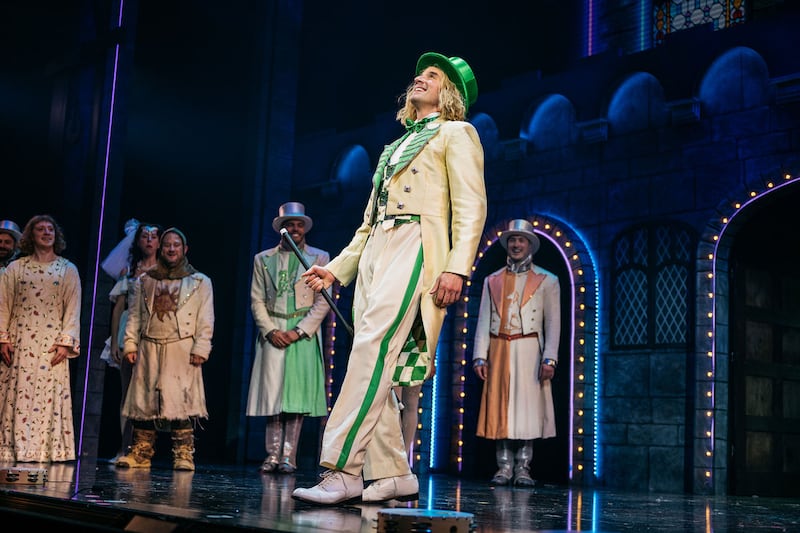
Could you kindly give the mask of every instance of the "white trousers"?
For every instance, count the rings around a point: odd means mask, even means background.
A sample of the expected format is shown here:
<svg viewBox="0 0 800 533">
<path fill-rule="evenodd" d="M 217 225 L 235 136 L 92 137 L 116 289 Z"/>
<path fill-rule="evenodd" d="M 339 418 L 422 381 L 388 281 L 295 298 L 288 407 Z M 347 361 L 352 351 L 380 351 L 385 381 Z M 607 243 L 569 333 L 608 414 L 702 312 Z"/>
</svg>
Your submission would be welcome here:
<svg viewBox="0 0 800 533">
<path fill-rule="evenodd" d="M 412 222 L 385 229 L 380 223 L 375 226 L 360 259 L 353 304 L 354 336 L 347 369 L 340 393 L 329 416 L 325 429 L 320 463 L 323 467 L 341 470 L 354 475 L 362 475 L 367 480 L 406 475 L 411 472 L 405 450 L 397 401 L 392 391 L 392 376 L 401 350 L 410 332 L 419 307 L 422 284 L 422 247 L 419 223 Z"/>
</svg>

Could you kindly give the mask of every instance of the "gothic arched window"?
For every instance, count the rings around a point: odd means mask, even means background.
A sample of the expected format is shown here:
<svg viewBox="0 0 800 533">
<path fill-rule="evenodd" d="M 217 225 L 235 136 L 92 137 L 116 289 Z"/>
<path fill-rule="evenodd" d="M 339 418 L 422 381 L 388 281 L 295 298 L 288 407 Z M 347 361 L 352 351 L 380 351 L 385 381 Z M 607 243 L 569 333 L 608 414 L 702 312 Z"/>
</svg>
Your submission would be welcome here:
<svg viewBox="0 0 800 533">
<path fill-rule="evenodd" d="M 694 234 L 689 230 L 676 224 L 663 224 L 659 223 L 638 226 L 626 231 L 617 237 L 613 244 L 614 264 L 612 271 L 612 297 L 611 302 L 612 326 L 611 338 L 613 348 L 650 348 L 658 346 L 681 346 L 690 341 L 694 284 L 693 252 L 696 247 Z"/>
</svg>

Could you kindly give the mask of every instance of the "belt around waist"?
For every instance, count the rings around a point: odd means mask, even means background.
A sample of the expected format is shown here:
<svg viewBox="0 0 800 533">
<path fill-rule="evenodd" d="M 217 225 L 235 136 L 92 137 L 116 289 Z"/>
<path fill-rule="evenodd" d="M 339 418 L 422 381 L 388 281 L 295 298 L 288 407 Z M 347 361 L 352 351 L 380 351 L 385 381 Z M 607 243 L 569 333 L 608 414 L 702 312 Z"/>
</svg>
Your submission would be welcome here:
<svg viewBox="0 0 800 533">
<path fill-rule="evenodd" d="M 490 337 L 495 338 L 499 338 L 510 341 L 522 338 L 538 338 L 538 332 L 532 332 L 534 333 L 522 334 L 516 334 L 510 335 L 501 333 L 495 334 L 490 334 Z"/>
<path fill-rule="evenodd" d="M 380 217 L 376 220 L 376 224 L 379 224 L 385 221 L 389 220 L 393 220 L 395 226 L 405 223 L 412 222 L 420 222 L 420 215 L 412 214 L 398 214 L 396 215 L 387 215 Z"/>
<path fill-rule="evenodd" d="M 420 221 L 420 215 L 416 214 L 398 214 L 394 215 L 385 215 L 382 220 L 393 220 L 391 219 L 399 220 Z"/>
<path fill-rule="evenodd" d="M 162 338 L 154 338 L 146 335 L 142 335 L 140 339 L 145 340 L 155 344 L 159 344 L 163 345 L 181 341 L 183 339 L 178 337 Z M 187 338 L 192 338 L 190 337 L 184 337 Z"/>
<path fill-rule="evenodd" d="M 285 319 L 300 317 L 305 316 L 310 308 L 306 308 L 287 314 L 273 311 L 269 311 L 270 315 L 273 317 Z"/>
</svg>

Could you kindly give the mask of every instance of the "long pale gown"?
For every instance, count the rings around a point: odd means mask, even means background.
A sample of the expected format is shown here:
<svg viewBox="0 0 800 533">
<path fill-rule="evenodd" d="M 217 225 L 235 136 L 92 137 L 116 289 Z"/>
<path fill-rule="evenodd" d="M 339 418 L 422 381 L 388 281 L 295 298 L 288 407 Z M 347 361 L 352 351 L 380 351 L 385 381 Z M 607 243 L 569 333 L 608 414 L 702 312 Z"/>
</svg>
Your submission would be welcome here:
<svg viewBox="0 0 800 533">
<path fill-rule="evenodd" d="M 55 352 L 50 350 L 57 344 L 70 347 L 69 358 L 79 356 L 81 287 L 78 271 L 74 264 L 61 257 L 46 263 L 40 263 L 27 256 L 12 262 L 0 278 L 0 342 L 11 342 L 15 346 L 11 367 L 0 361 L 0 461 L 42 462 L 75 460 L 75 448 L 69 363 L 65 360 L 54 367 L 50 362 Z"/>
</svg>

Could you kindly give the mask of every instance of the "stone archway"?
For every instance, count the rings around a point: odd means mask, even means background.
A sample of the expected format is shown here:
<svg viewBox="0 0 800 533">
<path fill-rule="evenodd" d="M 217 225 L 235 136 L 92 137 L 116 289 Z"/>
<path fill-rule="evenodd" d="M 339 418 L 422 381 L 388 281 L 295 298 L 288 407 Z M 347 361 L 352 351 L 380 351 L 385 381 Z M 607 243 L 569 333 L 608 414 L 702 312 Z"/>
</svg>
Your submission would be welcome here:
<svg viewBox="0 0 800 533">
<path fill-rule="evenodd" d="M 596 457 L 597 419 L 598 311 L 598 284 L 595 262 L 583 238 L 564 222 L 542 215 L 527 217 L 542 242 L 542 248 L 534 260 L 560 277 L 562 297 L 562 339 L 560 349 L 560 369 L 564 368 L 564 401 L 569 405 L 563 405 L 563 429 L 566 433 L 559 449 L 565 448 L 561 480 L 572 484 L 591 485 L 599 475 L 599 464 Z M 504 261 L 505 254 L 497 242 L 498 236 L 508 226 L 508 220 L 504 220 L 486 230 L 473 267 L 473 275 L 466 293 L 454 313 L 457 318 L 454 330 L 458 333 L 452 342 L 454 365 L 458 364 L 460 371 L 453 374 L 452 385 L 459 400 L 456 410 L 461 417 L 451 438 L 451 450 L 455 450 L 456 456 L 451 458 L 451 462 L 460 463 L 465 438 L 465 407 L 470 401 L 465 391 L 465 384 L 471 376 L 471 348 L 474 335 L 472 329 L 476 322 L 483 277 L 498 268 L 498 261 Z M 560 446 L 556 439 L 548 439 L 554 441 L 550 445 Z M 549 249 L 547 257 L 540 256 Z M 557 406 L 557 425 L 559 416 Z"/>
<path fill-rule="evenodd" d="M 747 354 L 747 336 L 739 329 L 747 327 L 748 313 L 742 307 L 746 301 L 742 291 L 746 290 L 747 284 L 731 277 L 731 273 L 736 270 L 746 277 L 747 261 L 742 263 L 748 252 L 737 245 L 737 239 L 754 231 L 751 222 L 789 193 L 796 195 L 799 191 L 797 179 L 788 174 L 741 193 L 741 200 L 727 200 L 718 207 L 718 218 L 709 222 L 699 244 L 697 276 L 697 344 L 695 354 L 695 393 L 693 458 L 693 492 L 721 494 L 746 490 L 745 486 L 734 487 L 735 478 L 747 473 L 746 461 L 765 454 L 759 452 L 757 439 L 749 444 L 744 435 L 737 435 L 746 419 L 757 420 L 742 410 L 749 409 L 740 397 L 748 392 L 740 389 L 760 382 L 743 361 L 753 354 Z M 789 382 L 787 389 L 800 388 L 800 377 L 794 382 Z M 787 371 L 774 368 L 773 373 Z M 782 453 L 779 449 L 768 453 Z M 794 450 L 800 445 L 795 441 Z M 776 322 L 772 318 L 765 323 Z M 772 381 L 783 385 L 784 381 Z"/>
</svg>

